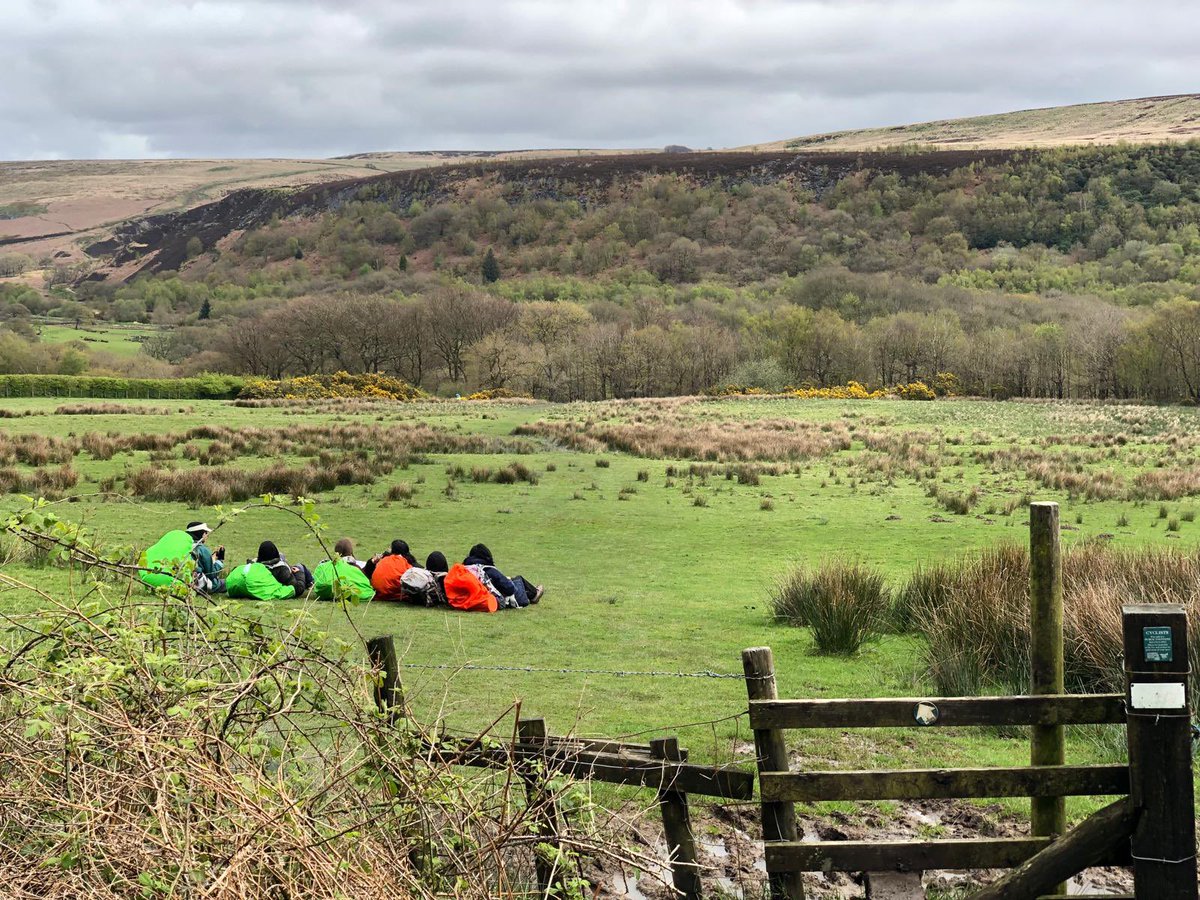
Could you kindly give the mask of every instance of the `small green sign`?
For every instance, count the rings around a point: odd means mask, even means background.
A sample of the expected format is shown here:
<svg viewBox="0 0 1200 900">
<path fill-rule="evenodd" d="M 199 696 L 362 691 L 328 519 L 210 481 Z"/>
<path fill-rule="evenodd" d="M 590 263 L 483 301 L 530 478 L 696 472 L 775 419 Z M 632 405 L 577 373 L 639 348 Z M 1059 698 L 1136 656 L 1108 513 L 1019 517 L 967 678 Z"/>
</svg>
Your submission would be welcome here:
<svg viewBox="0 0 1200 900">
<path fill-rule="evenodd" d="M 1174 661 L 1172 628 L 1163 626 L 1143 627 L 1144 660 L 1148 663 L 1169 663 Z"/>
</svg>

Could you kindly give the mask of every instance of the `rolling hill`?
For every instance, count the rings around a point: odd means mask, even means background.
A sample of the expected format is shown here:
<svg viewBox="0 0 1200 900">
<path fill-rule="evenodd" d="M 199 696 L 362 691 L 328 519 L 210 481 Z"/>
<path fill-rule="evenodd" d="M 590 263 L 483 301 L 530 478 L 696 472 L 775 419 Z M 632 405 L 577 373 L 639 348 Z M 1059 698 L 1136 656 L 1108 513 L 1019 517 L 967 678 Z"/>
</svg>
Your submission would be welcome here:
<svg viewBox="0 0 1200 900">
<path fill-rule="evenodd" d="M 1200 94 L 1185 94 L 1013 111 L 1005 113 L 894 126 L 841 131 L 799 137 L 753 146 L 762 151 L 795 150 L 865 150 L 917 145 L 923 148 L 988 149 L 1102 144 L 1180 142 L 1200 138 Z"/>
<path fill-rule="evenodd" d="M 301 188 L 384 173 L 413 170 L 474 161 L 525 160 L 564 156 L 575 157 L 620 151 L 573 150 L 520 150 L 512 151 L 434 151 L 365 153 L 333 159 L 212 159 L 0 161 L 0 252 L 19 252 L 35 258 L 52 255 L 64 262 L 83 259 L 81 245 L 102 239 L 113 225 L 140 217 L 176 213 L 219 200 L 237 190 L 253 188 Z"/>
<path fill-rule="evenodd" d="M 289 159 L 0 162 L 0 251 L 66 263 L 86 261 L 85 247 L 118 245 L 133 232 L 140 238 L 165 226 L 193 221 L 188 212 L 211 203 L 217 211 L 225 199 L 247 189 L 287 189 L 300 197 L 300 207 L 307 192 L 371 178 L 404 177 L 415 170 L 438 167 L 437 181 L 453 180 L 494 163 L 507 163 L 516 178 L 550 165 L 594 177 L 613 166 L 621 170 L 671 171 L 683 167 L 761 170 L 793 165 L 780 155 L 854 154 L 877 149 L 893 155 L 914 150 L 990 151 L 1067 145 L 1140 144 L 1181 142 L 1200 138 L 1200 93 L 1026 110 L 967 118 L 818 134 L 728 150 L 664 154 L 653 150 L 568 150 L 373 152 L 322 160 Z M 277 196 L 252 198 L 245 194 L 232 200 L 233 205 L 290 206 Z"/>
</svg>

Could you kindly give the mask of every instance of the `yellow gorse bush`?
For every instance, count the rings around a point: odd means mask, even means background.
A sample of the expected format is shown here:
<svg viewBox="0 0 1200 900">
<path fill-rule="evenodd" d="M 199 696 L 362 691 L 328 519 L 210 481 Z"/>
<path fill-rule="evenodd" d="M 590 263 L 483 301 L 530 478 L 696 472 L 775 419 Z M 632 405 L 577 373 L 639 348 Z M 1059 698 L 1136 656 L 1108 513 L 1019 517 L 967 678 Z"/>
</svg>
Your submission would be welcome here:
<svg viewBox="0 0 1200 900">
<path fill-rule="evenodd" d="M 461 399 L 471 401 L 485 401 L 502 399 L 527 398 L 528 395 L 520 394 L 508 388 L 491 388 L 476 391 Z"/>
<path fill-rule="evenodd" d="M 772 396 L 801 399 L 832 400 L 873 400 L 895 398 L 907 400 L 933 400 L 938 396 L 954 394 L 957 390 L 958 379 L 951 373 L 939 373 L 935 382 L 935 389 L 920 381 L 899 385 L 889 389 L 869 389 L 860 382 L 852 380 L 844 385 L 821 387 L 789 387 L 779 394 L 774 394 L 762 388 L 733 385 L 727 385 L 714 392 L 724 396 Z"/>
<path fill-rule="evenodd" d="M 869 390 L 859 382 L 851 380 L 845 386 L 835 386 L 820 388 L 796 388 L 789 391 L 788 395 L 803 399 L 860 400 L 881 399 L 887 397 L 888 393 L 882 390 Z"/>
<path fill-rule="evenodd" d="M 353 374 L 339 372 L 331 375 L 312 375 L 280 380 L 258 379 L 249 380 L 238 396 L 243 399 L 372 399 L 406 401 L 421 399 L 428 395 L 401 379 L 377 373 Z"/>
</svg>

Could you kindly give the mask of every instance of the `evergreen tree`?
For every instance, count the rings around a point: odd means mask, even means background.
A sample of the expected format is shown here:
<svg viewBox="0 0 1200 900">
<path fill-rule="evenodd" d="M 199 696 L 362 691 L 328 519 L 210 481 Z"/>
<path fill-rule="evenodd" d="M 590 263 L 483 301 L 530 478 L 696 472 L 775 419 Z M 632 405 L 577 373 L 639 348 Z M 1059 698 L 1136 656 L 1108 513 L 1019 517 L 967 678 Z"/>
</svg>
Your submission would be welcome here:
<svg viewBox="0 0 1200 900">
<path fill-rule="evenodd" d="M 501 270 L 494 254 L 493 250 L 489 247 L 482 264 L 482 274 L 483 280 L 487 283 L 491 283 L 497 281 L 501 276 Z"/>
<path fill-rule="evenodd" d="M 408 267 L 408 260 L 406 254 L 402 254 L 398 262 L 398 270 L 402 272 L 407 271 Z"/>
<path fill-rule="evenodd" d="M 205 298 L 199 311 L 199 315 L 198 316 L 199 320 L 208 320 L 211 315 L 211 305 L 209 299 Z"/>
</svg>

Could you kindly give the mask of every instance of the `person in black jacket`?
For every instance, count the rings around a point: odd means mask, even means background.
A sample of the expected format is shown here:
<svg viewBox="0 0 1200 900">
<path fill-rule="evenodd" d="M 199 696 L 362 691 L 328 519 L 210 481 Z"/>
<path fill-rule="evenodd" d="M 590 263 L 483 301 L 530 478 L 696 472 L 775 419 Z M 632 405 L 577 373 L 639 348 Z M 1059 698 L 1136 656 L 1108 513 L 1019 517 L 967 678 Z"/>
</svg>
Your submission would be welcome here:
<svg viewBox="0 0 1200 900">
<path fill-rule="evenodd" d="M 410 548 L 407 542 L 398 539 L 392 541 L 390 547 L 390 555 L 402 556 L 411 566 L 418 566 L 417 560 L 411 552 Z"/>
<path fill-rule="evenodd" d="M 279 583 L 293 587 L 298 598 L 313 586 L 313 576 L 305 565 L 291 566 L 272 541 L 263 541 L 258 549 L 258 554 L 254 562 L 259 562 L 266 566 Z"/>
<path fill-rule="evenodd" d="M 485 574 L 492 585 L 506 598 L 514 598 L 518 607 L 522 608 L 539 602 L 544 594 L 543 586 L 533 584 L 519 574 L 511 579 L 504 575 L 495 565 L 491 551 L 487 546 L 481 543 L 473 546 L 463 564 L 467 566 L 477 565 L 482 567 Z"/>
</svg>

